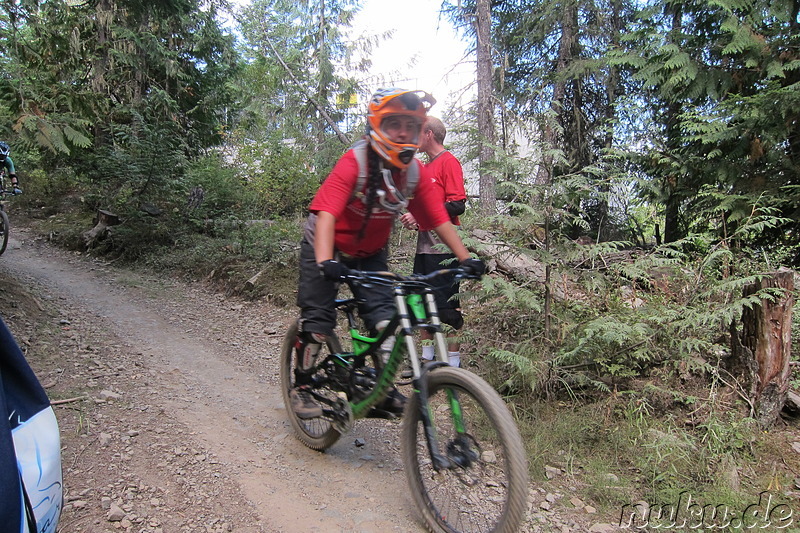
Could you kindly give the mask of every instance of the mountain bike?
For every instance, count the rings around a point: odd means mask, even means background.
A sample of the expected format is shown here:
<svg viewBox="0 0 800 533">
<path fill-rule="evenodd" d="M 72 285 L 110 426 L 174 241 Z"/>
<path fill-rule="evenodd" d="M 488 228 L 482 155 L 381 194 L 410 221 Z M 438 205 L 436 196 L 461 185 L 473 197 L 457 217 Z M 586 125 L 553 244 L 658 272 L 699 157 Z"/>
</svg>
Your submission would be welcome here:
<svg viewBox="0 0 800 533">
<path fill-rule="evenodd" d="M 521 436 L 511 414 L 499 394 L 484 380 L 466 369 L 451 367 L 448 363 L 445 337 L 429 281 L 438 276 L 454 273 L 458 279 L 472 278 L 459 267 L 422 275 L 404 276 L 389 272 L 370 272 L 351 270 L 341 279 L 351 287 L 377 285 L 392 287 L 396 312 L 386 328 L 376 334 L 362 334 L 356 315 L 358 301 L 354 298 L 336 299 L 336 306 L 349 331 L 341 340 L 335 333 L 327 338 L 315 360 L 312 379 L 307 392 L 322 406 L 322 416 L 302 420 L 292 411 L 289 394 L 295 386 L 296 348 L 299 342 L 299 321 L 291 326 L 283 342 L 280 370 L 283 397 L 291 423 L 298 439 L 309 448 L 323 452 L 352 428 L 355 420 L 368 417 L 388 417 L 383 402 L 395 388 L 396 380 L 404 360 L 412 367 L 411 392 L 402 414 L 401 452 L 409 486 L 427 529 L 432 532 L 509 532 L 518 530 L 526 511 L 528 488 L 527 460 Z M 418 329 L 433 332 L 436 360 L 420 364 L 415 333 Z M 343 350 L 342 340 L 349 342 L 351 350 Z M 387 342 L 393 347 L 387 354 Z"/>
<path fill-rule="evenodd" d="M 8 216 L 5 210 L 5 199 L 8 194 L 14 196 L 17 194 L 13 187 L 9 189 L 6 188 L 6 169 L 2 168 L 0 171 L 0 255 L 6 250 L 8 242 L 10 225 Z"/>
</svg>

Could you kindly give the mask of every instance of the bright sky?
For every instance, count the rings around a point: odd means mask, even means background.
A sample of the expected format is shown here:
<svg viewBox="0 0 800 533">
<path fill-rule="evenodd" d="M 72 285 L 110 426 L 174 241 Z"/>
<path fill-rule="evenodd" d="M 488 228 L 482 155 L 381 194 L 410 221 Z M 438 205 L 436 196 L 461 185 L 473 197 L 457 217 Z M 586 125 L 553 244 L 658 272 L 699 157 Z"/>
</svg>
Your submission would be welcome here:
<svg viewBox="0 0 800 533">
<path fill-rule="evenodd" d="M 457 102 L 466 89 L 474 86 L 475 74 L 474 54 L 465 58 L 469 45 L 459 40 L 450 22 L 439 14 L 442 0 L 404 0 L 400 2 L 391 2 L 387 0 L 363 0 L 362 7 L 353 24 L 354 36 L 379 35 L 394 29 L 392 37 L 379 43 L 372 53 L 373 69 L 368 73 L 359 73 L 364 86 L 370 93 L 381 87 L 395 86 L 407 89 L 420 89 L 431 93 L 438 101 L 431 113 L 441 117 L 450 105 Z M 246 6 L 251 0 L 232 0 L 233 6 Z"/>
<path fill-rule="evenodd" d="M 431 93 L 438 101 L 432 112 L 440 116 L 475 79 L 474 55 L 465 58 L 469 45 L 459 39 L 448 19 L 439 15 L 442 0 L 408 0 L 392 3 L 382 0 L 366 0 L 353 25 L 356 35 L 377 35 L 393 29 L 394 35 L 388 40 L 382 41 L 372 53 L 373 67 L 365 85 L 374 85 L 373 89 L 383 86 L 396 86 L 408 89 L 420 89 Z"/>
</svg>

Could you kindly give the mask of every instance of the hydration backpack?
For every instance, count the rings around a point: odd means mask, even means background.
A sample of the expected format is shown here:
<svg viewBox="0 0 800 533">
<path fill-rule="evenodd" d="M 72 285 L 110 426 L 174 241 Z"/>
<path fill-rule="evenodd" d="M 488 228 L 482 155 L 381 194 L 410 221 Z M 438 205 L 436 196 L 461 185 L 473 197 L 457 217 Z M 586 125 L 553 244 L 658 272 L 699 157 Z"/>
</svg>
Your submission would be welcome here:
<svg viewBox="0 0 800 533">
<path fill-rule="evenodd" d="M 16 342 L 4 322 L 0 318 L 0 416 L 0 513 L 0 522 L 3 531 L 18 533 L 55 533 L 63 504 L 63 493 L 59 431 L 55 415 L 47 395 L 28 364 Z"/>
</svg>

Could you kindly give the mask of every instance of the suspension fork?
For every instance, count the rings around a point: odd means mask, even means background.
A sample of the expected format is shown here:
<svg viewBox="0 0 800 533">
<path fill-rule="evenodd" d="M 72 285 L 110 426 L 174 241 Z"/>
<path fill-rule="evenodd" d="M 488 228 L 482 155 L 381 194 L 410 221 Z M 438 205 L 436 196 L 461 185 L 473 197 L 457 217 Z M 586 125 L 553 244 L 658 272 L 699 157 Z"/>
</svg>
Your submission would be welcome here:
<svg viewBox="0 0 800 533">
<path fill-rule="evenodd" d="M 430 322 L 433 327 L 434 343 L 438 361 L 444 363 L 449 363 L 447 344 L 432 289 L 426 288 L 424 297 Z M 448 388 L 446 392 L 450 406 L 454 424 L 456 430 L 459 435 L 464 435 L 466 432 L 466 427 L 457 394 L 453 389 Z"/>
<path fill-rule="evenodd" d="M 441 470 L 452 468 L 452 462 L 444 455 L 440 451 L 435 427 L 432 421 L 433 417 L 428 400 L 428 373 L 432 370 L 441 366 L 446 366 L 446 363 L 435 361 L 425 366 L 419 378 L 414 379 L 412 383 L 415 395 L 417 396 L 419 403 L 420 415 L 424 430 L 427 447 L 431 458 L 433 467 L 437 472 Z"/>
<path fill-rule="evenodd" d="M 445 363 L 449 362 L 446 338 L 444 333 L 432 289 L 427 287 L 424 294 L 425 304 L 430 323 L 433 327 L 434 344 L 436 356 L 438 360 Z"/>
<path fill-rule="evenodd" d="M 429 373 L 437 368 L 450 365 L 441 361 L 435 361 L 425 366 L 419 378 L 413 381 L 414 391 L 419 400 L 420 414 L 425 433 L 426 442 L 433 466 L 437 472 L 444 469 L 452 469 L 455 465 L 449 458 L 440 451 L 435 427 L 432 421 L 434 416 L 429 405 L 428 377 Z M 446 393 L 455 430 L 458 436 L 457 440 L 462 440 L 466 435 L 466 428 L 460 403 L 456 391 L 451 388 L 446 388 Z"/>
<path fill-rule="evenodd" d="M 427 313 L 433 330 L 434 343 L 437 362 L 428 366 L 428 370 L 443 366 L 449 366 L 449 361 L 447 343 L 433 293 L 432 289 L 427 288 L 424 295 Z M 466 425 L 457 392 L 452 388 L 446 388 L 446 394 L 454 427 L 460 441 L 467 434 Z M 455 465 L 449 458 L 440 456 L 438 466 L 436 456 L 439 452 L 434 439 L 433 444 L 436 448 L 431 452 L 435 467 L 446 468 L 451 468 Z M 431 414 L 429 408 L 426 408 L 430 423 Z M 426 389 L 425 396 L 426 405 L 428 396 Z M 435 432 L 432 426 L 431 431 Z M 425 387 L 427 382 L 426 378 Z"/>
<path fill-rule="evenodd" d="M 447 353 L 438 313 L 431 289 L 426 289 L 424 297 L 427 316 L 434 330 L 434 335 L 438 345 L 439 359 L 421 368 L 417 347 L 412 334 L 412 327 L 406 297 L 401 288 L 395 287 L 395 300 L 404 334 L 409 360 L 412 367 L 414 376 L 420 376 L 412 381 L 413 390 L 418 399 L 421 419 L 423 426 L 427 446 L 435 471 L 452 468 L 452 462 L 444 455 L 440 451 L 435 427 L 432 421 L 433 417 L 428 400 L 428 372 L 441 366 L 447 366 Z"/>
</svg>

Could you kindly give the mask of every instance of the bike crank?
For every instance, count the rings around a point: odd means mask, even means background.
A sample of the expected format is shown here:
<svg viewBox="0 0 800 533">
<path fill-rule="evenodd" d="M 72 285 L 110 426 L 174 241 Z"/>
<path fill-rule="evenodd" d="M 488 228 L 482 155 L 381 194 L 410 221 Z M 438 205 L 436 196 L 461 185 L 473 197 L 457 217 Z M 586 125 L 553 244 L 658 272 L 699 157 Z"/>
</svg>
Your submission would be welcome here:
<svg viewBox="0 0 800 533">
<path fill-rule="evenodd" d="M 332 409 L 330 412 L 331 423 L 335 430 L 342 434 L 346 434 L 352 429 L 354 422 L 354 418 L 351 406 L 345 394 L 340 392 L 337 399 L 332 405 Z"/>
</svg>

